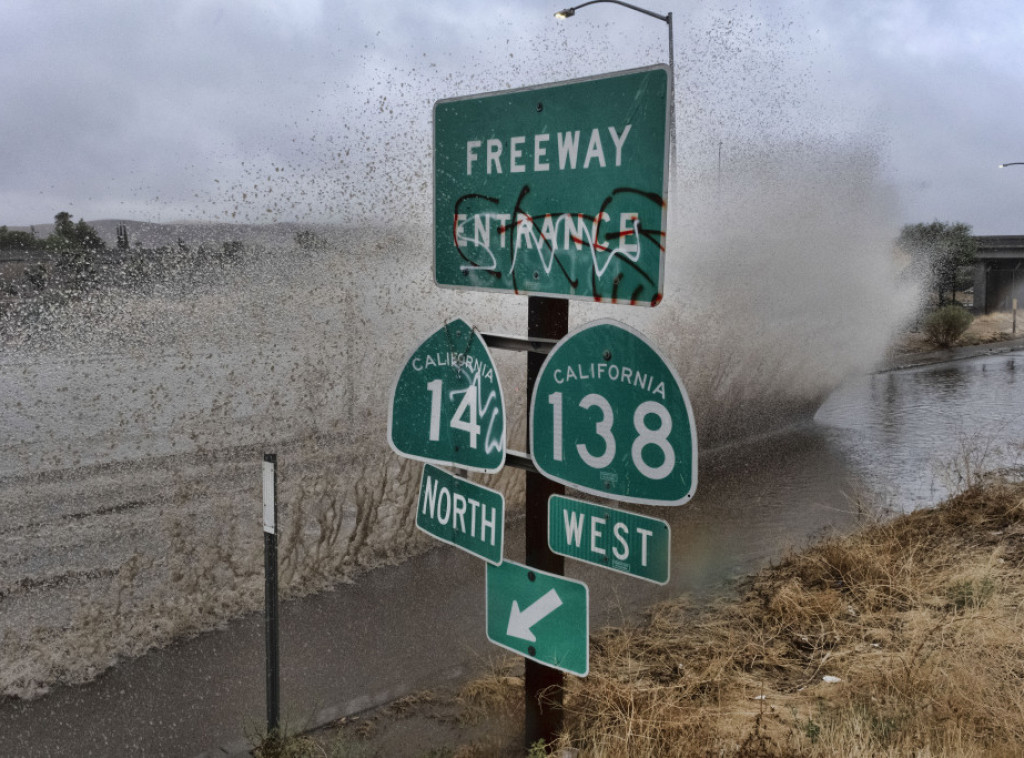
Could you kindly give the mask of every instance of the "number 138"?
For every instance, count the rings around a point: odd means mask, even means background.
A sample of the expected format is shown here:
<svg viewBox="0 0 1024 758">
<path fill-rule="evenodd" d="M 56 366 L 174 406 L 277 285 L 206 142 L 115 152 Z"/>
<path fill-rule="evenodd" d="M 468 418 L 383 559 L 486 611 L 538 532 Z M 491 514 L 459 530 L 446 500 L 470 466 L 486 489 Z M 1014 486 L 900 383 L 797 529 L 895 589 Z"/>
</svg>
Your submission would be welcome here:
<svg viewBox="0 0 1024 758">
<path fill-rule="evenodd" d="M 661 480 L 668 476 L 675 467 L 676 455 L 668 440 L 672 427 L 672 418 L 668 410 L 662 404 L 649 399 L 639 404 L 633 414 L 633 426 L 636 434 L 631 446 L 631 459 L 640 473 L 652 480 Z M 613 409 L 605 396 L 591 392 L 580 400 L 579 407 L 585 410 L 596 408 L 601 412 L 601 419 L 596 422 L 594 430 L 603 442 L 603 447 L 597 455 L 581 442 L 575 446 L 576 452 L 586 465 L 595 469 L 605 469 L 615 458 L 617 447 L 615 437 L 612 432 L 615 421 Z M 563 425 L 563 393 L 554 391 L 547 397 L 552 409 L 552 422 L 553 458 L 560 463 L 564 458 Z M 663 460 L 660 465 L 651 466 L 642 458 L 645 448 L 652 445 L 662 452 Z M 653 429 L 647 425 L 647 418 L 652 415 L 658 417 L 659 425 Z"/>
</svg>

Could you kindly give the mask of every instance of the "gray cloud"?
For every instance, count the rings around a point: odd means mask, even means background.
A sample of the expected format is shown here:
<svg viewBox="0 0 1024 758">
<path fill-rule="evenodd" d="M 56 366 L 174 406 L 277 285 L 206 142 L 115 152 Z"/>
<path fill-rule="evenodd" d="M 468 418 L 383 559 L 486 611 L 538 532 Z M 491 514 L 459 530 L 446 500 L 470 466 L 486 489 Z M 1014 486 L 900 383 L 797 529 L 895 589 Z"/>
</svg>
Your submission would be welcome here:
<svg viewBox="0 0 1024 758">
<path fill-rule="evenodd" d="M 381 214 L 420 213 L 429 205 L 430 117 L 433 100 L 633 67 L 667 59 L 665 24 L 610 4 L 589 7 L 562 24 L 551 17 L 557 3 L 498 1 L 358 3 L 186 0 L 147 4 L 111 0 L 44 4 L 20 0 L 9 5 L 0 32 L 0 85 L 5 93 L 0 122 L 0 224 L 44 223 L 60 208 L 82 217 L 149 219 L 344 220 Z M 716 170 L 719 142 L 728 162 L 744 160 L 739 148 L 757 141 L 833 138 L 877 142 L 907 221 L 941 219 L 965 221 L 982 233 L 1014 233 L 1024 195 L 1024 172 L 998 171 L 998 162 L 1024 159 L 1020 135 L 1022 64 L 1019 39 L 1024 13 L 1015 3 L 891 3 L 823 4 L 803 0 L 649 5 L 656 13 L 672 9 L 675 21 L 680 170 L 693 187 Z"/>
</svg>

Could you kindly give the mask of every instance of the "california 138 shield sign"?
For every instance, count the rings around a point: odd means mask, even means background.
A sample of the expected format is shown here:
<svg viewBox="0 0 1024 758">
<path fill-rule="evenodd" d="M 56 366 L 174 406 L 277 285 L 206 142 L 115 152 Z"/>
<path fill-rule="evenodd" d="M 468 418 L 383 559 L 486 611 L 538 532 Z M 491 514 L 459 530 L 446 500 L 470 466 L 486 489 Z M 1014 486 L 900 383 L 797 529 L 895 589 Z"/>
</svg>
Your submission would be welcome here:
<svg viewBox="0 0 1024 758">
<path fill-rule="evenodd" d="M 498 374 L 486 345 L 478 333 L 462 319 L 456 319 L 440 328 L 415 349 L 406 362 L 393 387 L 388 420 L 388 441 L 399 455 L 427 462 L 492 473 L 503 468 L 505 457 L 505 407 Z"/>
<path fill-rule="evenodd" d="M 559 341 L 542 366 L 530 408 L 530 445 L 535 466 L 547 477 L 592 494 L 630 502 L 678 506 L 692 498 L 697 479 L 697 445 L 692 411 L 686 391 L 674 369 L 640 333 L 616 321 L 602 320 L 586 324 Z"/>
</svg>

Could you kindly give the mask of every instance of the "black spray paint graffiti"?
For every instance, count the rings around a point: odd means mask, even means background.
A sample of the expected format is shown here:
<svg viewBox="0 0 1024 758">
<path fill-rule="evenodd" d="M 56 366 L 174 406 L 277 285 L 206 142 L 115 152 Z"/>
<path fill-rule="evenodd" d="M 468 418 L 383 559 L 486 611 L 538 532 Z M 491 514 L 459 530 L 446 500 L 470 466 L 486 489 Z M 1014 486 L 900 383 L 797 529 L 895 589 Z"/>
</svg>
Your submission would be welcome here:
<svg viewBox="0 0 1024 758">
<path fill-rule="evenodd" d="M 657 291 L 658 283 L 651 274 L 657 275 L 665 249 L 665 231 L 641 225 L 639 205 L 652 204 L 659 209 L 665 208 L 661 195 L 632 188 L 615 188 L 595 213 L 565 212 L 529 213 L 524 205 L 531 188 L 523 186 L 511 211 L 500 211 L 501 199 L 477 193 L 463 195 L 455 202 L 452 233 L 455 247 L 463 262 L 460 268 L 464 274 L 479 272 L 499 280 L 506 276 L 510 278 L 509 288 L 520 293 L 523 279 L 562 278 L 571 294 L 589 291 L 569 269 L 578 270 L 580 256 L 588 258 L 589 290 L 595 300 L 639 302 L 646 290 L 652 306 L 660 301 L 661 293 Z M 619 293 L 627 271 L 635 271 L 637 282 L 630 293 Z M 529 258 L 533 264 L 523 269 L 527 250 L 535 254 Z"/>
</svg>

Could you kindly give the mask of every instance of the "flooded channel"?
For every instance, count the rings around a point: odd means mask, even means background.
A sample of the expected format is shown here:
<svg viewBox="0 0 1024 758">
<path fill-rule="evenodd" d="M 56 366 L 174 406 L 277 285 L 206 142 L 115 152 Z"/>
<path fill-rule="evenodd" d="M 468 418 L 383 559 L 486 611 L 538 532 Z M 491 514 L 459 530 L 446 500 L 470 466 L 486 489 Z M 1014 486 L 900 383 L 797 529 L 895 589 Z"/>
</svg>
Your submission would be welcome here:
<svg viewBox="0 0 1024 758">
<path fill-rule="evenodd" d="M 858 377 L 845 382 L 818 411 L 815 419 L 825 441 L 843 457 L 862 485 L 877 501 L 903 511 L 933 504 L 977 479 L 986 472 L 1009 468 L 1019 471 L 1024 455 L 1024 352 L 1017 351 Z"/>
</svg>

